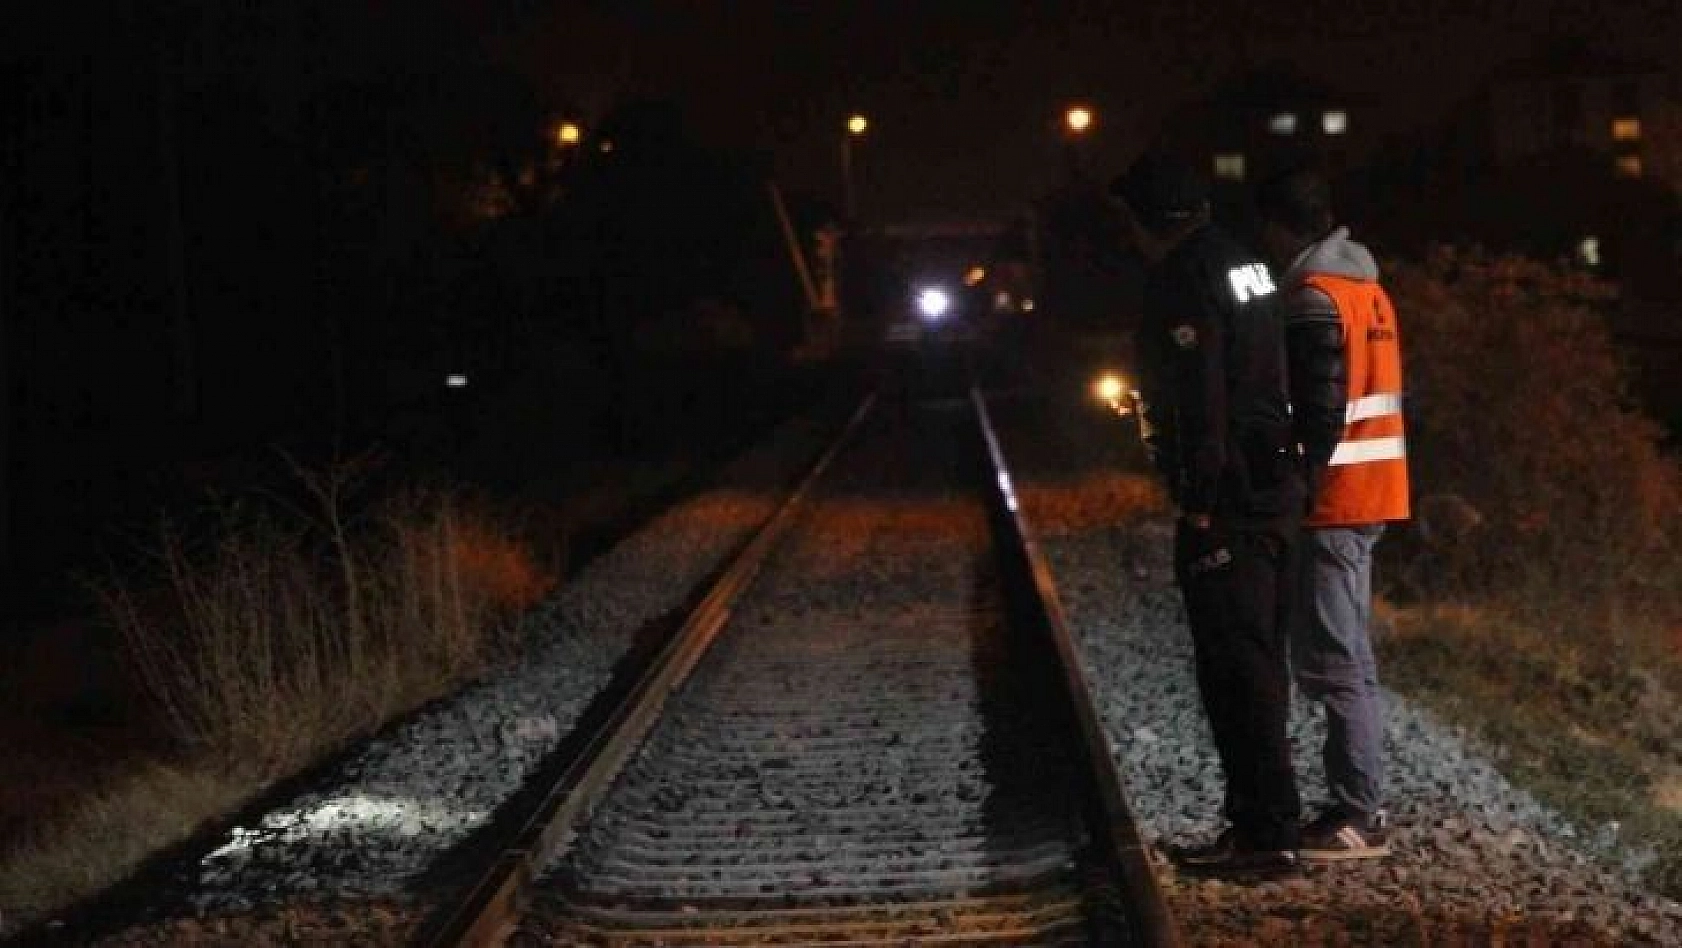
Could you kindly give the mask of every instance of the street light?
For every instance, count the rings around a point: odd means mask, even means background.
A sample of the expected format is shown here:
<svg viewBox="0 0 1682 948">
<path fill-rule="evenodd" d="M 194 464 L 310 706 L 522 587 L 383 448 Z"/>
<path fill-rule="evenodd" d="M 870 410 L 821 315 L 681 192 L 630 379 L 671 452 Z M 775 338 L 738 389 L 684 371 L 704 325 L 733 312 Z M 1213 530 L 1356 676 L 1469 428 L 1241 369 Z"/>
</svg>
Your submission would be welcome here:
<svg viewBox="0 0 1682 948">
<path fill-rule="evenodd" d="M 577 146 L 582 141 L 582 128 L 574 122 L 562 122 L 555 129 L 555 139 L 557 144 L 565 149 Z"/>
<path fill-rule="evenodd" d="M 846 133 L 841 140 L 841 158 L 845 212 L 849 223 L 853 220 L 856 214 L 852 167 L 852 143 L 853 139 L 862 137 L 868 129 L 869 121 L 864 115 L 855 113 L 848 118 L 846 124 Z"/>
<path fill-rule="evenodd" d="M 1064 130 L 1063 143 L 1064 159 L 1068 167 L 1068 173 L 1074 181 L 1088 180 L 1093 176 L 1090 169 L 1091 156 L 1087 153 L 1090 147 L 1090 135 L 1095 119 L 1094 111 L 1088 105 L 1076 103 L 1068 106 L 1063 113 L 1063 124 Z"/>
<path fill-rule="evenodd" d="M 1090 108 L 1082 105 L 1069 106 L 1064 115 L 1064 123 L 1067 130 L 1074 135 L 1082 135 L 1090 129 L 1094 119 L 1094 115 Z"/>
</svg>

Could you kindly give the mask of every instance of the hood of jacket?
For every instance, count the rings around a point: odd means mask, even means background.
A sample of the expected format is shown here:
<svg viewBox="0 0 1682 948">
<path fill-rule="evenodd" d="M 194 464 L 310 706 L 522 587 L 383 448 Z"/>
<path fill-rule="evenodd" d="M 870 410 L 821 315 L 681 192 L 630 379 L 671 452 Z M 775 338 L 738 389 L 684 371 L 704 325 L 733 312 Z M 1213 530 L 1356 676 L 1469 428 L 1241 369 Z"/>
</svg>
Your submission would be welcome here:
<svg viewBox="0 0 1682 948">
<path fill-rule="evenodd" d="M 1350 238 L 1348 227 L 1339 227 L 1302 250 L 1288 267 L 1285 277 L 1287 283 L 1298 284 L 1309 274 L 1325 274 L 1367 281 L 1377 281 L 1379 276 L 1377 263 L 1367 248 Z"/>
</svg>

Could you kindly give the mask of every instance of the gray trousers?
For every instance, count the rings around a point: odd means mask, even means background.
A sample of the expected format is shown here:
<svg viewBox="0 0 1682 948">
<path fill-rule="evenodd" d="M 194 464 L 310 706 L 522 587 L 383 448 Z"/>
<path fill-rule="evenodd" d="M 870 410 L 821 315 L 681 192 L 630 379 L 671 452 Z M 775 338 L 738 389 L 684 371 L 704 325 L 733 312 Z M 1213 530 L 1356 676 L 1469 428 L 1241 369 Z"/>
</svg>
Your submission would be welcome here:
<svg viewBox="0 0 1682 948">
<path fill-rule="evenodd" d="M 1305 529 L 1301 550 L 1298 598 L 1293 618 L 1290 650 L 1295 679 L 1302 693 L 1325 707 L 1328 734 L 1322 754 L 1332 804 L 1350 818 L 1369 819 L 1381 808 L 1384 729 L 1376 666 L 1370 638 L 1372 551 L 1384 529 L 1383 524 Z"/>
</svg>

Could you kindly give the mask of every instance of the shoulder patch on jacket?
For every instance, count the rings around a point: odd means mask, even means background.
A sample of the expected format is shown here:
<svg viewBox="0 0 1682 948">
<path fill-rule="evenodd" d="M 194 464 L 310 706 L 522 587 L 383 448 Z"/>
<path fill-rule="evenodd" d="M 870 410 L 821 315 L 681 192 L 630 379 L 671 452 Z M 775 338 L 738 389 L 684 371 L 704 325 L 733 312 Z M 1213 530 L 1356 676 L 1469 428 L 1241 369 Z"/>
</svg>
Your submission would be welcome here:
<svg viewBox="0 0 1682 948">
<path fill-rule="evenodd" d="M 1247 303 L 1253 298 L 1270 294 L 1275 291 L 1275 286 L 1265 264 L 1254 263 L 1228 270 L 1227 276 L 1232 292 L 1240 304 Z"/>
</svg>

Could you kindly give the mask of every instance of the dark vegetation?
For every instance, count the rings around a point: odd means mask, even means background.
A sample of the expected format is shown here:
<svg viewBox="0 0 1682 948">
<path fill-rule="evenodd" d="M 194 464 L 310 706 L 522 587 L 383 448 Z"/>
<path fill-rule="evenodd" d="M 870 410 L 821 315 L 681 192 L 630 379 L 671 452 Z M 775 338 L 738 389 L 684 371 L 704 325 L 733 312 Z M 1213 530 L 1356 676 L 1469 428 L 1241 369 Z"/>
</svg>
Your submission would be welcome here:
<svg viewBox="0 0 1682 948">
<path fill-rule="evenodd" d="M 1388 280 L 1402 318 L 1408 363 L 1410 468 L 1416 489 L 1415 520 L 1386 540 L 1377 577 L 1389 600 L 1381 663 L 1387 682 L 1488 741 L 1508 775 L 1578 822 L 1585 840 L 1641 872 L 1650 885 L 1675 898 L 1682 890 L 1682 622 L 1682 469 L 1632 391 L 1630 366 L 1611 329 L 1618 301 L 1614 286 L 1573 267 L 1478 251 L 1438 249 L 1417 262 L 1393 266 Z"/>
<path fill-rule="evenodd" d="M 148 530 L 155 506 L 234 486 L 281 485 L 289 479 L 272 448 L 281 447 L 310 468 L 376 448 L 394 472 L 436 471 L 495 487 L 552 483 L 581 462 L 673 451 L 675 428 L 712 430 L 762 393 L 785 391 L 803 306 L 764 189 L 766 169 L 756 156 L 715 154 L 694 143 L 675 107 L 634 101 L 594 115 L 496 64 L 468 38 L 473 14 L 439 2 L 400 12 L 362 3 L 262 6 L 113 4 L 97 33 L 79 27 L 74 11 L 11 37 L 2 65 L 14 114 L 0 185 L 4 206 L 0 301 L 5 478 L 0 480 L 6 620 L 57 615 L 77 592 L 65 579 L 94 549 L 121 556 L 123 528 Z M 585 127 L 576 146 L 554 137 L 563 120 Z M 447 373 L 464 373 L 468 387 L 446 388 Z"/>
<path fill-rule="evenodd" d="M 73 3 L 5 35 L 0 70 L 9 128 L 0 153 L 0 626 L 0 736 L 9 752 L 0 796 L 0 850 L 12 851 L 0 911 L 42 907 L 99 883 L 143 853 L 349 737 L 457 684 L 508 654 L 507 621 L 564 573 L 576 553 L 838 379 L 838 360 L 795 361 L 805 308 L 766 190 L 768 162 L 701 146 L 676 108 L 659 102 L 580 103 L 536 85 L 476 45 L 493 10 L 428 0 L 411 4 L 109 3 L 93 16 Z M 93 846 L 54 861 L 31 849 L 61 816 Z M 241 759 L 240 742 L 260 734 L 273 759 Z M 580 141 L 561 141 L 562 122 L 581 125 Z"/>
</svg>

